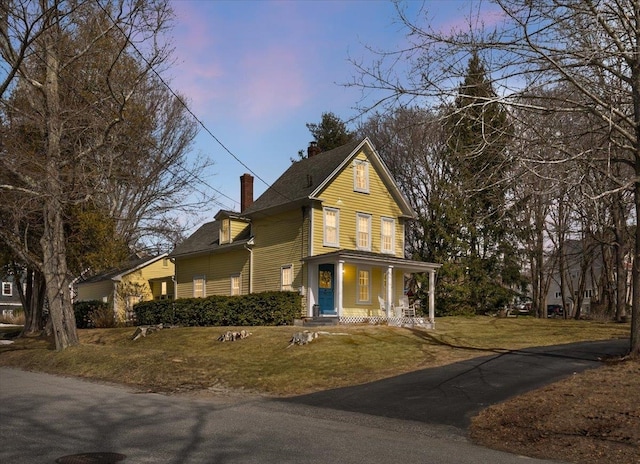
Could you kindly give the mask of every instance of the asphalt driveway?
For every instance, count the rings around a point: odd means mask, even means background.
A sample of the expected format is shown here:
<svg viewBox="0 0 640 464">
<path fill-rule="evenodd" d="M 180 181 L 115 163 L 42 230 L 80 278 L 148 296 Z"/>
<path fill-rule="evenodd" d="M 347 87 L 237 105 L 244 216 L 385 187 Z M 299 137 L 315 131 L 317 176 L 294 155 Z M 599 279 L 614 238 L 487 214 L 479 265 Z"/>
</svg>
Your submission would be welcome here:
<svg viewBox="0 0 640 464">
<path fill-rule="evenodd" d="M 628 338 L 604 341 L 586 342 L 555 346 L 524 349 L 515 351 L 501 351 L 485 356 L 441 367 L 426 369 L 363 385 L 325 391 L 286 399 L 290 403 L 413 421 L 450 426 L 464 430 L 469 426 L 470 418 L 484 408 L 587 369 L 599 366 L 605 357 L 625 354 L 629 345 Z"/>
</svg>

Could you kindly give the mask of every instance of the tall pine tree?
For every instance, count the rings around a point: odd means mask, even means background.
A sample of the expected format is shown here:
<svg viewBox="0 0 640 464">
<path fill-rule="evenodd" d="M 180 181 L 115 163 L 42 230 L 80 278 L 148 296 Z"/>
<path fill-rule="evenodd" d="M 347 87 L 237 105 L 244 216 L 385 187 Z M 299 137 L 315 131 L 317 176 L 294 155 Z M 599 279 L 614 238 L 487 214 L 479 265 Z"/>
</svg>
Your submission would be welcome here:
<svg viewBox="0 0 640 464">
<path fill-rule="evenodd" d="M 458 229 L 463 247 L 459 252 L 457 261 L 464 271 L 464 282 L 469 300 L 468 307 L 479 313 L 497 309 L 508 302 L 514 273 L 507 269 L 513 250 L 509 243 L 510 234 L 506 196 L 506 175 L 509 169 L 508 145 L 512 134 L 506 111 L 500 104 L 478 54 L 474 52 L 469 61 L 466 77 L 460 86 L 456 100 L 446 124 L 448 136 L 448 165 L 451 172 L 453 196 L 457 199 L 455 207 L 460 223 Z M 456 281 L 460 283 L 460 273 L 458 269 Z"/>
</svg>

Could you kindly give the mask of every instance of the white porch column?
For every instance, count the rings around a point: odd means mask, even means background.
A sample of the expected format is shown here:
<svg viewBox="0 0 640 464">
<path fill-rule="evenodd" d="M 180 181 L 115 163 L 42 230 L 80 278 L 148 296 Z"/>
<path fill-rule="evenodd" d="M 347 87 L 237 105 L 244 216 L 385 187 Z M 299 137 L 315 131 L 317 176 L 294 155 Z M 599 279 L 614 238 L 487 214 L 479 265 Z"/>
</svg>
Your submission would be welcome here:
<svg viewBox="0 0 640 464">
<path fill-rule="evenodd" d="M 387 269 L 386 274 L 386 294 L 385 298 L 386 308 L 386 313 L 387 317 L 391 317 L 391 309 L 393 300 L 393 266 L 389 265 Z"/>
<path fill-rule="evenodd" d="M 429 319 L 432 324 L 435 320 L 435 282 L 436 270 L 430 270 L 429 273 Z"/>
<path fill-rule="evenodd" d="M 342 316 L 343 306 L 343 291 L 344 269 L 344 260 L 339 260 L 337 264 L 336 292 L 337 306 L 337 316 L 340 317 Z"/>
</svg>

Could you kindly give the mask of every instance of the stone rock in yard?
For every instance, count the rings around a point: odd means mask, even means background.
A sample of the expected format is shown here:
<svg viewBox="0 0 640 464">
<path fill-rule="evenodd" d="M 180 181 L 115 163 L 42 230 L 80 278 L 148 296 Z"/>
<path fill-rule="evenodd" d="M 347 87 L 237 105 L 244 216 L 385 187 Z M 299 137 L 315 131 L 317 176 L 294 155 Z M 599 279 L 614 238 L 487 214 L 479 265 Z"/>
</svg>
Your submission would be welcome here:
<svg viewBox="0 0 640 464">
<path fill-rule="evenodd" d="M 229 331 L 219 336 L 217 340 L 222 342 L 229 341 L 233 341 L 247 338 L 251 333 L 244 330 L 238 331 L 240 332 Z"/>
<path fill-rule="evenodd" d="M 294 334 L 290 341 L 289 347 L 295 344 L 299 345 L 303 345 L 309 343 L 318 337 L 318 332 L 303 331 L 305 332 L 298 332 Z"/>
<path fill-rule="evenodd" d="M 136 340 L 143 337 L 146 337 L 147 335 L 162 329 L 164 328 L 163 324 L 162 323 L 154 326 L 141 326 L 137 327 L 132 337 L 132 340 Z"/>
</svg>

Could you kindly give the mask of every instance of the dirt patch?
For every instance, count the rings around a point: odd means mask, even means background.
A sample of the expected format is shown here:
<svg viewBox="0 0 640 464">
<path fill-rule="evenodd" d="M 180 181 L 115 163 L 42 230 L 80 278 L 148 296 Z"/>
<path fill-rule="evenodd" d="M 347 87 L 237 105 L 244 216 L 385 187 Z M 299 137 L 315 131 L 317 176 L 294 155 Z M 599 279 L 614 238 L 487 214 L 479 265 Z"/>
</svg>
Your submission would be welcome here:
<svg viewBox="0 0 640 464">
<path fill-rule="evenodd" d="M 602 368 L 589 370 L 548 386 L 486 409 L 473 419 L 470 429 L 470 437 L 478 444 L 492 448 L 539 458 L 559 460 L 583 464 L 640 464 L 640 361 L 607 362 Z"/>
</svg>

